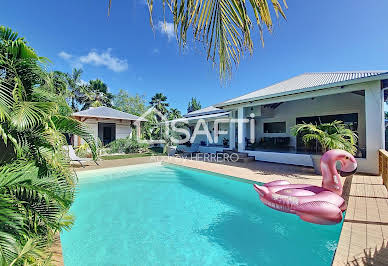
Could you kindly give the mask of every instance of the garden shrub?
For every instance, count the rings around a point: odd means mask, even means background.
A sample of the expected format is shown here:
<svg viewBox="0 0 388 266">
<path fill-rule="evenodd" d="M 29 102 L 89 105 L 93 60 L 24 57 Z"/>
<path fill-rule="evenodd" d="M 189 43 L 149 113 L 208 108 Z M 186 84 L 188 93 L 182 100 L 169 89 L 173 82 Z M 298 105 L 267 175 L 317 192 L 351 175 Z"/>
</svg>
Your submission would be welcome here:
<svg viewBox="0 0 388 266">
<path fill-rule="evenodd" d="M 148 151 L 148 146 L 150 146 L 146 143 L 141 143 L 135 138 L 128 137 L 123 139 L 118 139 L 112 142 L 107 145 L 107 153 L 139 153 L 143 152 Z"/>
</svg>

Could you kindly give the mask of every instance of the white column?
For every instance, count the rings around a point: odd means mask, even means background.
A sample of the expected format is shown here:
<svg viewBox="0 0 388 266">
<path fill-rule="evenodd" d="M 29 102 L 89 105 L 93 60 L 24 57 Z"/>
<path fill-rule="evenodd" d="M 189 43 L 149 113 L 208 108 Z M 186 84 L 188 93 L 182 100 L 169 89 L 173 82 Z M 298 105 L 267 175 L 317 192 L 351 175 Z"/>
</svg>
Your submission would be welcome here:
<svg viewBox="0 0 388 266">
<path fill-rule="evenodd" d="M 209 144 L 209 140 L 207 136 L 206 137 L 206 146 L 210 145 Z M 209 130 L 210 130 L 209 125 L 208 121 L 207 123 L 206 121 L 206 125 L 208 129 Z M 211 134 L 210 133 L 210 135 L 211 135 Z"/>
<path fill-rule="evenodd" d="M 233 150 L 234 148 L 235 150 L 235 123 L 231 121 L 229 124 L 229 148 Z M 233 116 L 234 111 L 233 110 L 230 114 L 230 118 L 231 120 L 234 119 L 234 114 Z"/>
<path fill-rule="evenodd" d="M 244 109 L 243 107 L 239 107 L 238 110 L 238 147 L 238 151 L 241 152 L 245 150 L 245 126 L 243 122 L 244 116 Z"/>
<path fill-rule="evenodd" d="M 367 169 L 369 173 L 378 174 L 378 150 L 384 148 L 384 125 L 383 121 L 384 113 L 384 105 L 383 97 L 380 85 L 380 82 L 373 82 L 371 87 L 365 90 L 365 115 L 366 137 L 366 149 Z"/>
</svg>

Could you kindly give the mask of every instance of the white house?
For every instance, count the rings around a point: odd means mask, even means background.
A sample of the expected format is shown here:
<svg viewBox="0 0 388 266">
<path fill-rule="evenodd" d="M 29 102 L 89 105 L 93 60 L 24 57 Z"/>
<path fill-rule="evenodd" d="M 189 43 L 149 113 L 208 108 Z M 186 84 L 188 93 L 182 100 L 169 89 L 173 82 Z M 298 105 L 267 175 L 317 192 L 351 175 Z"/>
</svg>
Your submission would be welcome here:
<svg viewBox="0 0 388 266">
<path fill-rule="evenodd" d="M 224 119 L 228 119 L 231 112 L 222 110 L 213 106 L 210 106 L 205 108 L 195 111 L 189 113 L 183 116 L 183 118 L 172 120 L 175 122 L 185 122 L 189 125 L 187 127 L 189 130 L 190 134 L 192 134 L 197 121 L 201 119 L 205 121 L 210 133 L 214 137 L 214 121 L 221 118 Z M 225 148 L 229 148 L 229 146 L 225 147 L 223 144 L 223 139 L 227 138 L 229 142 L 229 135 L 221 135 L 217 142 L 208 143 L 210 142 L 206 135 L 197 135 L 194 141 L 191 145 L 188 143 L 185 145 L 179 145 L 177 149 L 187 152 L 196 152 L 211 153 L 222 152 Z M 219 124 L 218 130 L 228 131 L 230 125 L 226 124 Z"/>
<path fill-rule="evenodd" d="M 312 166 L 311 154 L 317 151 L 305 147 L 300 139 L 290 134 L 290 128 L 298 123 L 307 122 L 330 122 L 336 120 L 342 120 L 358 134 L 358 145 L 357 159 L 360 172 L 378 174 L 378 150 L 385 147 L 384 104 L 387 97 L 385 90 L 388 86 L 388 71 L 353 71 L 344 72 L 306 73 L 244 95 L 186 115 L 185 119 L 192 121 L 205 117 L 211 127 L 212 120 L 218 115 L 228 116 L 230 118 L 241 118 L 254 119 L 255 142 L 252 144 L 246 140 L 250 137 L 250 123 L 227 123 L 228 130 L 229 148 L 247 153 L 257 160 L 307 166 Z M 197 138 L 192 146 L 198 145 L 200 151 L 208 150 L 214 152 L 223 149 L 222 143 L 204 143 L 203 139 Z M 242 141 L 238 141 L 238 135 Z"/>
<path fill-rule="evenodd" d="M 95 138 L 99 138 L 104 145 L 105 145 L 117 139 L 124 138 L 131 136 L 132 131 L 132 127 L 136 121 L 145 121 L 137 116 L 130 114 L 117 110 L 107 107 L 103 106 L 101 107 L 90 107 L 89 109 L 77 112 L 72 114 L 74 118 L 85 123 L 89 128 Z M 84 141 L 78 136 L 73 138 L 73 145 L 76 146 L 80 145 Z M 140 126 L 136 127 L 140 132 Z"/>
</svg>

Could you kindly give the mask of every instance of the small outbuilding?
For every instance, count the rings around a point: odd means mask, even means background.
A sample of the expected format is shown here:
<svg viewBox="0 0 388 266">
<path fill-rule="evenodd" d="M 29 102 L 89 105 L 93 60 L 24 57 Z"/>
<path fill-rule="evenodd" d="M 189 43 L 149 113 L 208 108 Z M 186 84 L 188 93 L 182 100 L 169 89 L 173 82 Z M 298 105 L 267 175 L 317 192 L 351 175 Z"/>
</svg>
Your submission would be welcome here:
<svg viewBox="0 0 388 266">
<path fill-rule="evenodd" d="M 125 138 L 132 135 L 132 130 L 135 125 L 138 132 L 140 135 L 140 122 L 146 120 L 137 116 L 111 108 L 103 106 L 99 107 L 90 107 L 89 109 L 73 113 L 72 117 L 86 124 L 90 129 L 95 138 L 99 138 L 104 145 L 106 145 L 113 141 L 117 139 Z M 74 146 L 78 146 L 84 142 L 79 136 L 72 136 L 72 143 Z"/>
</svg>

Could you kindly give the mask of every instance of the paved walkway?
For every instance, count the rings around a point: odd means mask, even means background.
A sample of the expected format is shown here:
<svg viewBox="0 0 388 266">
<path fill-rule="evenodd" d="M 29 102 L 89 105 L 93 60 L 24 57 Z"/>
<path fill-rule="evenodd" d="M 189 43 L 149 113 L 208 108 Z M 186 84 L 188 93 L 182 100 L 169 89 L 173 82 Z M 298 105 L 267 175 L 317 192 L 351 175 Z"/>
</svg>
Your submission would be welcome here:
<svg viewBox="0 0 388 266">
<path fill-rule="evenodd" d="M 333 265 L 388 265 L 388 215 L 388 192 L 382 184 L 381 176 L 356 175 L 355 176 L 341 179 L 344 184 L 344 196 L 348 203 L 348 207 Z M 194 168 L 247 179 L 259 182 L 268 182 L 280 179 L 287 180 L 291 183 L 303 183 L 321 186 L 322 176 L 315 175 L 313 169 L 304 167 L 286 165 L 253 161 L 245 163 L 213 163 L 189 160 L 176 160 L 165 157 L 161 159 L 166 162 Z M 155 162 L 155 158 L 149 157 L 142 158 L 120 159 L 121 160 L 102 161 L 99 166 L 93 165 L 92 161 L 86 168 L 75 168 L 76 172 L 81 171 L 103 168 L 116 167 L 127 165 Z"/>
</svg>

